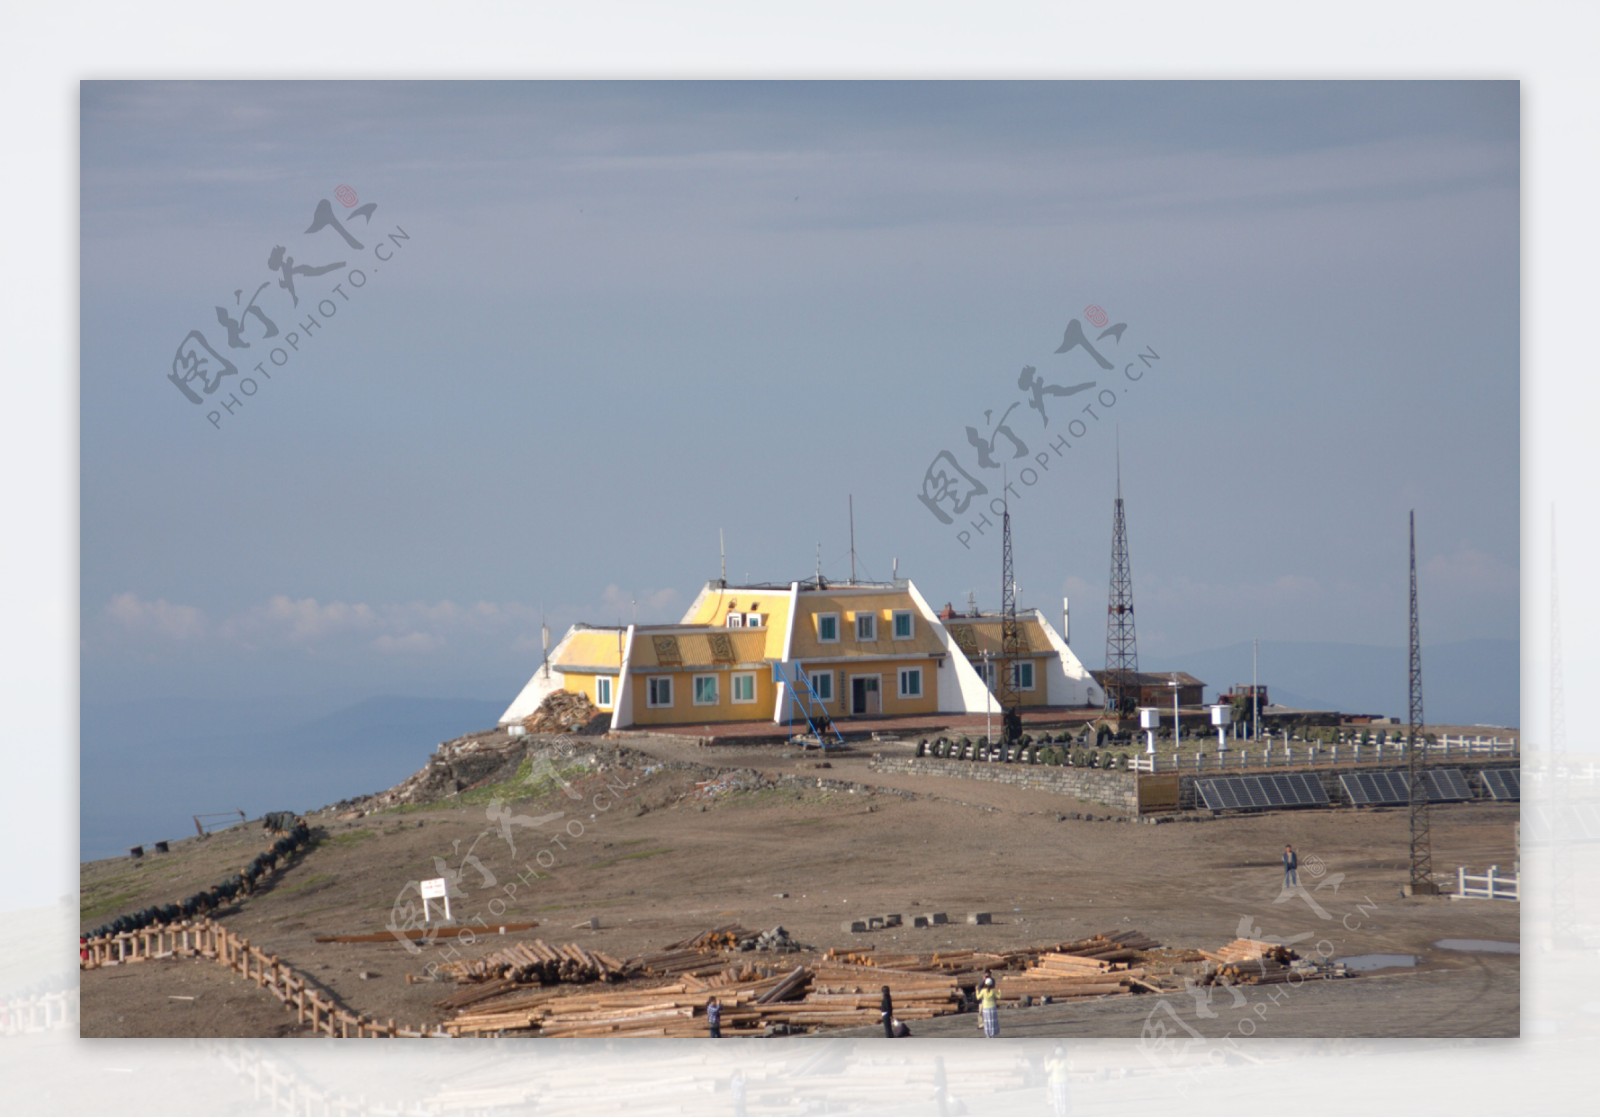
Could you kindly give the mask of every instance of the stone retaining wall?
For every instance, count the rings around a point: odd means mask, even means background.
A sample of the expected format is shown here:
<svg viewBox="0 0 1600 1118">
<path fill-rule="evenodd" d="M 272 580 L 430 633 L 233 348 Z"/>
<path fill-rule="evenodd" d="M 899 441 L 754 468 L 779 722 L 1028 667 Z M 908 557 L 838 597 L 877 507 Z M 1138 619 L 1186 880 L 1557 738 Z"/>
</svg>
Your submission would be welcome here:
<svg viewBox="0 0 1600 1118">
<path fill-rule="evenodd" d="M 1055 793 L 1081 800 L 1105 805 L 1137 814 L 1136 774 L 1124 771 L 998 762 L 965 761 L 941 758 L 892 758 L 879 756 L 872 759 L 869 766 L 879 772 L 913 775 L 927 775 L 986 780 Z"/>
</svg>

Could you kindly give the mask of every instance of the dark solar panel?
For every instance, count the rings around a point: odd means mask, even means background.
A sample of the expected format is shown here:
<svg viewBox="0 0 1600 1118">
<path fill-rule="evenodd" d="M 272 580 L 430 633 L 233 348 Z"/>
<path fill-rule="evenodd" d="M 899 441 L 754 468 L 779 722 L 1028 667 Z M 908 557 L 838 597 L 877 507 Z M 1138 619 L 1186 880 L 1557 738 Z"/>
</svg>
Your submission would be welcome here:
<svg viewBox="0 0 1600 1118">
<path fill-rule="evenodd" d="M 1258 776 L 1220 777 L 1197 780 L 1197 789 L 1206 808 L 1212 810 L 1249 810 L 1326 805 L 1328 800 L 1319 780 L 1314 776 L 1303 774 L 1269 774 Z"/>
<path fill-rule="evenodd" d="M 1341 786 L 1351 803 L 1359 805 L 1398 805 L 1409 803 L 1409 777 L 1405 771 L 1385 771 L 1344 774 L 1340 777 Z M 1423 789 L 1425 798 L 1430 802 L 1446 802 L 1473 799 L 1471 789 L 1460 769 L 1427 770 L 1423 774 Z"/>
<path fill-rule="evenodd" d="M 1514 770 L 1484 770 L 1479 774 L 1490 797 L 1498 801 L 1520 801 L 1520 773 Z"/>
</svg>

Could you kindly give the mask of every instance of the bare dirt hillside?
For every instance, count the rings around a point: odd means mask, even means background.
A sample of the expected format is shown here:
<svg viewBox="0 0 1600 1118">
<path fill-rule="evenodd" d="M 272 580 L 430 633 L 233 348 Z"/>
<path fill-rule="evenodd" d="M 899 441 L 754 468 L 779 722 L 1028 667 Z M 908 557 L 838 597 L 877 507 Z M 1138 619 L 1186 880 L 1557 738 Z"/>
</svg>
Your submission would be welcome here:
<svg viewBox="0 0 1600 1118">
<path fill-rule="evenodd" d="M 1479 1035 L 1515 1035 L 1517 965 L 1435 948 L 1441 938 L 1517 941 L 1519 905 L 1400 899 L 1408 837 L 1405 811 L 1319 810 L 1151 825 L 1114 819 L 1111 809 L 994 783 L 874 773 L 867 749 L 827 759 L 786 747 L 705 747 L 665 738 L 518 740 L 489 735 L 446 745 L 418 775 L 390 792 L 313 814 L 316 844 L 266 888 L 217 915 L 226 925 L 322 983 L 353 1010 L 409 1022 L 438 1021 L 449 985 L 424 980 L 430 963 L 482 954 L 521 937 L 582 944 L 621 957 L 658 949 L 716 925 L 781 926 L 807 945 L 926 951 L 959 947 L 1000 950 L 1052 944 L 1106 930 L 1136 928 L 1170 945 L 1213 948 L 1243 934 L 1284 937 L 1305 954 L 1405 953 L 1420 956 L 1418 998 L 1452 988 L 1449 972 L 1507 995 L 1468 999 L 1452 1013 L 1452 1028 Z M 184 962 L 115 967 L 84 973 L 81 999 L 84 1036 L 295 1035 L 293 1014 L 206 964 Z M 243 827 L 174 844 L 169 854 L 84 864 L 81 871 L 83 928 L 149 904 L 166 903 L 226 877 L 268 843 L 262 831 Z M 1516 805 L 1470 804 L 1434 809 L 1435 866 L 1514 864 Z M 381 933 L 421 912 L 413 882 L 443 876 L 456 882 L 453 916 L 488 929 L 474 941 L 405 946 L 392 936 L 368 943 L 317 943 L 317 936 Z M 1279 854 L 1286 841 L 1299 849 L 1310 899 L 1282 894 Z M 1344 993 L 1339 1012 L 1352 1034 L 1387 1035 L 1383 1016 L 1360 1012 L 1361 994 Z M 909 926 L 859 935 L 844 930 L 850 920 L 900 912 Z M 952 924 L 910 928 L 912 914 L 944 911 Z M 1107 1035 L 1137 1035 L 1138 1027 L 1110 1014 Z M 532 921 L 539 927 L 499 937 L 499 924 Z M 964 922 L 978 911 L 993 913 L 992 925 Z"/>
</svg>

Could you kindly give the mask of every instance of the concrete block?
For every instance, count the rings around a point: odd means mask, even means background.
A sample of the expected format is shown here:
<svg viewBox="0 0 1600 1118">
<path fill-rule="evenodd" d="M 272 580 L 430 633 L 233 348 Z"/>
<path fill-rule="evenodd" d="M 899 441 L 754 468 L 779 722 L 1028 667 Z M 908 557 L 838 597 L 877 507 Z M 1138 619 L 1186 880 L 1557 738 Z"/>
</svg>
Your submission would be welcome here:
<svg viewBox="0 0 1600 1118">
<path fill-rule="evenodd" d="M 868 917 L 867 923 L 868 929 L 880 929 L 884 927 L 884 922 L 883 917 L 879 916 Z"/>
<path fill-rule="evenodd" d="M 863 921 L 857 920 L 855 921 L 847 921 L 842 924 L 843 930 L 847 933 L 863 933 L 867 931 L 867 924 Z"/>
<path fill-rule="evenodd" d="M 947 914 L 942 912 L 930 913 L 928 917 L 931 924 L 936 925 L 945 925 L 949 923 L 949 918 Z"/>
<path fill-rule="evenodd" d="M 988 925 L 992 924 L 992 914 L 987 912 L 975 912 L 969 914 L 967 920 L 968 924 L 975 925 Z"/>
<path fill-rule="evenodd" d="M 899 927 L 903 925 L 903 914 L 886 914 L 883 918 L 885 928 Z"/>
<path fill-rule="evenodd" d="M 920 915 L 913 916 L 913 928 L 925 928 L 930 926 L 930 921 L 928 917 Z"/>
</svg>

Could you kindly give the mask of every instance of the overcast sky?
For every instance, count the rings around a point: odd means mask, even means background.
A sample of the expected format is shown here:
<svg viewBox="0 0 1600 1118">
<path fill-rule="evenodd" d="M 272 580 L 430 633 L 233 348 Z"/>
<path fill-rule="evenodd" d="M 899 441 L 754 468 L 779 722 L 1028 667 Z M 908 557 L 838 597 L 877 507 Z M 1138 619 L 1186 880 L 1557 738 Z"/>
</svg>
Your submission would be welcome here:
<svg viewBox="0 0 1600 1118">
<path fill-rule="evenodd" d="M 1061 596 L 1073 597 L 1072 644 L 1091 667 L 1101 665 L 1118 431 L 1143 664 L 1181 667 L 1182 654 L 1250 639 L 1405 643 L 1406 511 L 1417 509 L 1426 641 L 1518 637 L 1519 95 L 1516 83 L 87 83 L 81 88 L 81 591 L 83 698 L 391 693 L 512 697 L 537 660 L 541 610 L 557 634 L 573 621 L 674 620 L 718 566 L 718 529 L 725 531 L 729 578 L 777 581 L 849 571 L 849 497 L 862 577 L 911 576 L 932 602 L 999 602 L 998 529 L 973 530 L 1004 469 L 1014 480 L 1015 563 L 1023 602 L 1058 616 Z M 241 370 L 195 406 L 168 380 L 179 346 L 194 329 Z M 990 491 L 947 526 L 917 497 L 940 451 Z M 1050 387 L 1095 386 L 1033 406 L 1017 380 L 1025 365 Z M 1114 368 L 1057 350 L 1074 318 Z M 301 271 L 294 305 L 267 259 L 281 245 Z M 967 439 L 1005 417 L 987 470 Z M 243 348 L 229 348 L 217 306 L 239 321 Z M 343 226 L 309 230 L 322 200 Z M 1089 307 L 1126 329 L 1102 338 Z"/>
</svg>

